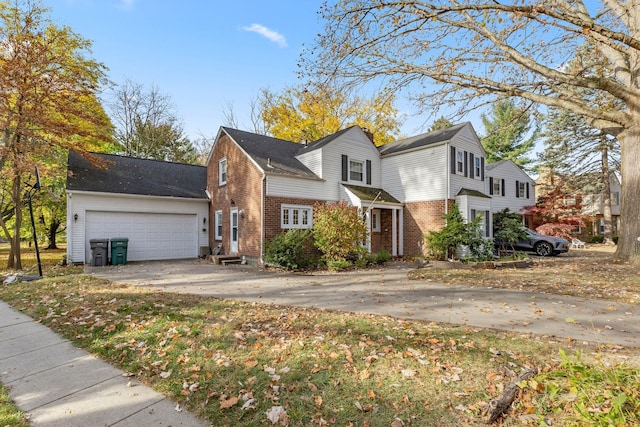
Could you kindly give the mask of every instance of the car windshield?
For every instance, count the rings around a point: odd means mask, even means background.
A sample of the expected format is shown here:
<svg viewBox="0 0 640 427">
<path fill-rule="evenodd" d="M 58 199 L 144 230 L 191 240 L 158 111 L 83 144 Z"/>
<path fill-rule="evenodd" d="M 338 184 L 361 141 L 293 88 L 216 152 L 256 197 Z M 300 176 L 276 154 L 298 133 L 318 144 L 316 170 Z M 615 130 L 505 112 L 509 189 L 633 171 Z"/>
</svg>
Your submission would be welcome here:
<svg viewBox="0 0 640 427">
<path fill-rule="evenodd" d="M 530 229 L 525 229 L 525 232 L 531 235 L 537 236 L 541 236 L 541 234 L 537 233 L 537 232 Z"/>
</svg>

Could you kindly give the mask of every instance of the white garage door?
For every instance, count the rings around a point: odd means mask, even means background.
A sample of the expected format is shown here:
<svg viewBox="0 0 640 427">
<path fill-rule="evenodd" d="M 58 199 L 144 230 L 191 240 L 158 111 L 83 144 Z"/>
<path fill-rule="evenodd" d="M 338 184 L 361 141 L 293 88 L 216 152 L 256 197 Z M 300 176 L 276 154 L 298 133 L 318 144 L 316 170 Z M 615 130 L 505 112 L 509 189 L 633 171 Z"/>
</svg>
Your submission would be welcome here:
<svg viewBox="0 0 640 427">
<path fill-rule="evenodd" d="M 90 262 L 91 251 L 89 243 L 90 239 L 128 237 L 127 260 L 132 261 L 192 258 L 198 257 L 198 242 L 196 214 L 131 213 L 127 212 L 114 212 L 86 211 L 86 241 L 85 262 Z"/>
</svg>

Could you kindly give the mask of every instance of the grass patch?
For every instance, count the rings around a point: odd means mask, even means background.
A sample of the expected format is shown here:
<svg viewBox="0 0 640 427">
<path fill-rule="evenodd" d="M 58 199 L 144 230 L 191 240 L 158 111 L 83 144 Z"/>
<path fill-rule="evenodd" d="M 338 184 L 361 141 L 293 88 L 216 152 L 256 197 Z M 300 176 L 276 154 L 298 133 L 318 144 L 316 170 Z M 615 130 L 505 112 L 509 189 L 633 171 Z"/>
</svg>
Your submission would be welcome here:
<svg viewBox="0 0 640 427">
<path fill-rule="evenodd" d="M 29 425 L 24 413 L 21 412 L 10 398 L 7 388 L 0 384 L 0 425 L 4 427 L 28 427 Z"/>
<path fill-rule="evenodd" d="M 573 343 L 548 342 L 538 338 L 464 327 L 448 327 L 387 317 L 243 302 L 161 292 L 115 284 L 86 275 L 77 274 L 0 287 L 0 298 L 119 368 L 135 374 L 138 379 L 170 397 L 214 425 L 270 425 L 269 416 L 291 426 L 327 425 L 346 426 L 390 426 L 397 418 L 407 426 L 439 426 L 484 425 L 486 419 L 481 409 L 526 367 L 541 367 L 544 376 L 556 371 L 573 375 L 562 363 L 560 349 L 573 353 Z M 564 401 L 542 388 L 526 387 L 522 402 L 512 408 L 502 426 L 537 425 L 545 418 L 553 420 L 554 425 L 564 425 L 574 414 Z M 603 347 L 593 350 L 599 355 L 623 352 L 620 348 Z M 553 381 L 549 375 L 541 384 Z"/>
</svg>

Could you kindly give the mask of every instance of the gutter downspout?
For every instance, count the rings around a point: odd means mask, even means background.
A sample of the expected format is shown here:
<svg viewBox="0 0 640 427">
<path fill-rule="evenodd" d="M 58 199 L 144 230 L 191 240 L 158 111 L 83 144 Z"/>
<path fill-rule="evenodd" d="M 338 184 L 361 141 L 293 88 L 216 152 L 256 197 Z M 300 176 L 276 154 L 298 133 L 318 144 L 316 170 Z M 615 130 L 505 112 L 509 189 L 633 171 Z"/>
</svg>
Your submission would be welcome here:
<svg viewBox="0 0 640 427">
<path fill-rule="evenodd" d="M 447 142 L 446 149 L 446 169 L 445 167 L 446 175 L 446 188 L 445 205 L 444 209 L 445 211 L 445 215 L 448 214 L 448 202 L 450 191 L 450 182 L 452 170 L 449 170 L 451 163 L 450 152 L 451 152 L 450 148 L 451 146 Z"/>
<path fill-rule="evenodd" d="M 264 261 L 263 257 L 264 253 L 264 236 L 265 232 L 264 227 L 264 223 L 265 195 L 266 175 L 264 172 L 261 181 L 261 197 L 260 220 L 261 224 L 260 229 L 260 245 L 259 264 L 264 266 Z"/>
</svg>

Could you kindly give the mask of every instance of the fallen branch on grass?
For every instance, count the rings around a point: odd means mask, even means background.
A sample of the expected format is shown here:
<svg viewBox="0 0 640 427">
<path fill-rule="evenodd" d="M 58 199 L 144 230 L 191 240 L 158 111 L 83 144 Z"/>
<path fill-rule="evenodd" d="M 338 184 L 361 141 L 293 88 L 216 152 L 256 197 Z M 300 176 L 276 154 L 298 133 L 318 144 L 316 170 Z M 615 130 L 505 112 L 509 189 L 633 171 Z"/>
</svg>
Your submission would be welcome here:
<svg viewBox="0 0 640 427">
<path fill-rule="evenodd" d="M 526 381 L 532 378 L 538 374 L 538 368 L 532 368 L 525 371 L 509 384 L 500 397 L 491 400 L 487 405 L 484 411 L 489 414 L 488 424 L 496 423 L 500 418 L 509 408 L 518 395 L 520 388 L 519 383 L 522 381 Z"/>
</svg>

